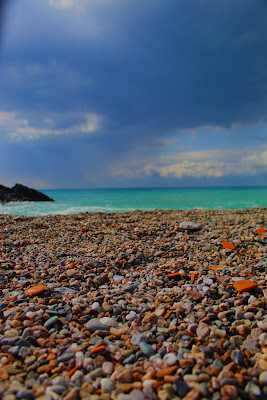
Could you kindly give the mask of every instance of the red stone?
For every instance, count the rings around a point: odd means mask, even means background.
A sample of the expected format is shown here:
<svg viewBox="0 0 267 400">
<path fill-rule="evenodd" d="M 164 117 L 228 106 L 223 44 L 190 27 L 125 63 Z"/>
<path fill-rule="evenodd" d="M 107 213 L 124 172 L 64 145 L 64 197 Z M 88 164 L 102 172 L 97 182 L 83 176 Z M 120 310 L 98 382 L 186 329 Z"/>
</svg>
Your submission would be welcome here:
<svg viewBox="0 0 267 400">
<path fill-rule="evenodd" d="M 26 289 L 24 293 L 25 293 L 25 295 L 29 296 L 33 296 L 41 294 L 45 289 L 45 286 L 41 284 L 39 285 L 34 286 L 27 288 L 29 289 Z"/>
<path fill-rule="evenodd" d="M 233 284 L 234 288 L 239 292 L 249 291 L 255 288 L 257 288 L 258 284 L 250 280 L 238 280 L 240 281 L 235 281 Z"/>
</svg>

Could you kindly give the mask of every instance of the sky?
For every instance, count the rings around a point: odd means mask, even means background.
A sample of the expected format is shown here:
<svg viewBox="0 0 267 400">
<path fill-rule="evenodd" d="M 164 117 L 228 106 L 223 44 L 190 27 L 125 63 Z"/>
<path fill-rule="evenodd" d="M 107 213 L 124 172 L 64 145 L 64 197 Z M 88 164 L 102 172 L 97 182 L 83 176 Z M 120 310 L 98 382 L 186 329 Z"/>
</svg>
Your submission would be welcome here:
<svg viewBox="0 0 267 400">
<path fill-rule="evenodd" d="M 226 186 L 267 185 L 267 0 L 30 0 L 10 0 L 5 2 L 1 16 L 0 45 L 0 184 L 11 186 L 18 182 L 37 189 L 60 188 Z"/>
</svg>

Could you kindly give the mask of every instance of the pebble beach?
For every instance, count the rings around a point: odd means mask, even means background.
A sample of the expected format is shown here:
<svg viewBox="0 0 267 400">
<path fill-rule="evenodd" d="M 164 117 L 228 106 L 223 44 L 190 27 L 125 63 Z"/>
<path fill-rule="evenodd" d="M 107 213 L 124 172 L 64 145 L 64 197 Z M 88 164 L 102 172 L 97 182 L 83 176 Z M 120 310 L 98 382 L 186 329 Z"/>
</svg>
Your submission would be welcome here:
<svg viewBox="0 0 267 400">
<path fill-rule="evenodd" d="M 83 213 L 72 215 L 51 215 L 39 217 L 7 215 L 0 215 L 0 398 L 4 400 L 60 400 L 128 400 L 267 399 L 267 318 L 266 313 L 267 283 L 267 208 L 254 208 L 245 210 L 173 210 L 137 211 L 118 213 Z"/>
</svg>

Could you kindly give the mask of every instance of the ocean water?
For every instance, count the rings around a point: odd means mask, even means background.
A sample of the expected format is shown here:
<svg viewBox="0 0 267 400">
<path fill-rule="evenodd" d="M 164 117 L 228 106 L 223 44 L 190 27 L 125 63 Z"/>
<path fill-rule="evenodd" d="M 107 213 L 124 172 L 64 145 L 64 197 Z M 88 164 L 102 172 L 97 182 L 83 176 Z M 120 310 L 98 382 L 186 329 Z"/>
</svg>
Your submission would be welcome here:
<svg viewBox="0 0 267 400">
<path fill-rule="evenodd" d="M 255 207 L 267 207 L 267 187 L 222 187 L 218 188 L 168 188 L 134 189 L 65 189 L 43 190 L 42 192 L 53 198 L 56 202 L 15 202 L 4 204 L 0 204 L 0 214 L 30 215 L 34 216 L 52 214 L 72 214 L 82 212 L 116 212 L 129 211 L 139 209 L 145 210 L 162 209 L 245 209 Z"/>
</svg>

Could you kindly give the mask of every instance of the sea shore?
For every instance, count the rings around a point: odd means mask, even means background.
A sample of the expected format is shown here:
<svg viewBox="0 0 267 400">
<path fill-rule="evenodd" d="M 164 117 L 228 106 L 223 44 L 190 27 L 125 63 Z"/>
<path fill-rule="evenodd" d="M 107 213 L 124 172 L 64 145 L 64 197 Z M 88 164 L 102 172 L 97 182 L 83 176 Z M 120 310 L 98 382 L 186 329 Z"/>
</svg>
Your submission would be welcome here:
<svg viewBox="0 0 267 400">
<path fill-rule="evenodd" d="M 253 208 L 246 210 L 170 210 L 138 211 L 108 214 L 102 213 L 84 213 L 72 215 L 54 215 L 39 217 L 0 215 L 0 398 L 4 400 L 28 399 L 53 400 L 63 399 L 68 400 L 132 400 L 263 399 L 267 397 L 267 319 L 266 314 L 267 208 Z M 184 229 L 184 221 L 196 222 L 192 229 Z"/>
</svg>

